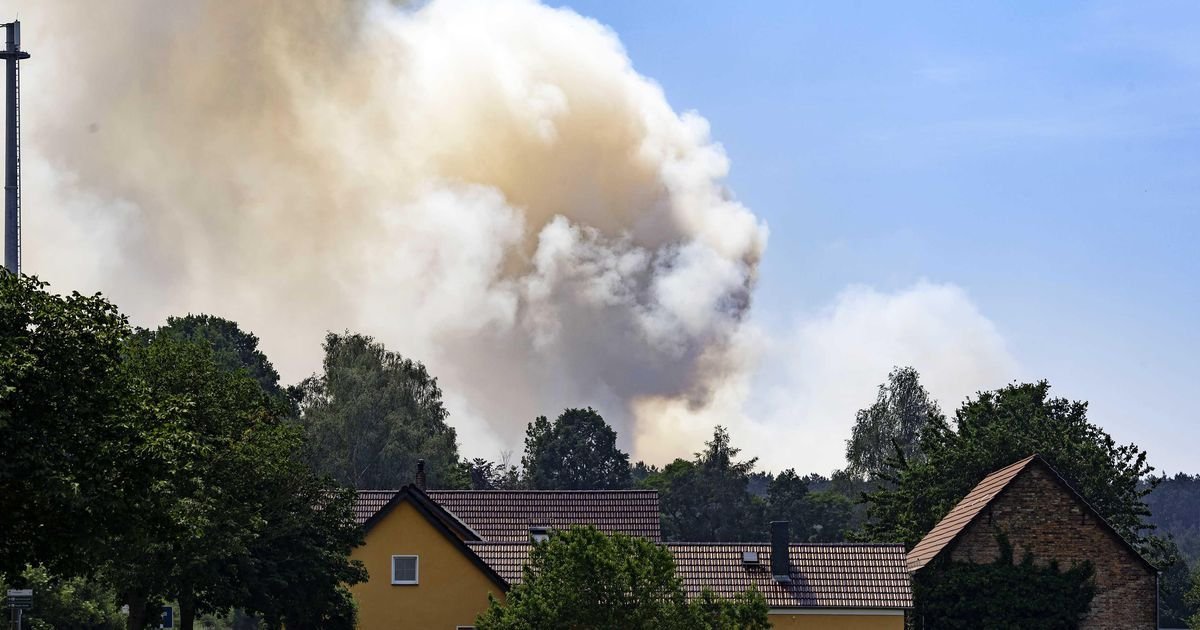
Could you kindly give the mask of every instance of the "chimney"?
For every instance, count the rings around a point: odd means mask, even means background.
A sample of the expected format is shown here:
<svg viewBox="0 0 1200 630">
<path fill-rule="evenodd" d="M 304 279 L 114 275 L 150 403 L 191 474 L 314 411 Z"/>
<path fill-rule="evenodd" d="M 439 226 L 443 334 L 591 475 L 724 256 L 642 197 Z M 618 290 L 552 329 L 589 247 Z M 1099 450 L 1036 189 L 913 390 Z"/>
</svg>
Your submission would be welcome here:
<svg viewBox="0 0 1200 630">
<path fill-rule="evenodd" d="M 784 583 L 790 583 L 789 531 L 789 521 L 772 521 L 771 526 L 771 563 L 772 575 L 777 582 Z"/>
<path fill-rule="evenodd" d="M 417 469 L 415 479 L 415 486 L 422 491 L 425 491 L 427 482 L 425 470 L 425 459 L 418 459 L 417 464 Z"/>
</svg>

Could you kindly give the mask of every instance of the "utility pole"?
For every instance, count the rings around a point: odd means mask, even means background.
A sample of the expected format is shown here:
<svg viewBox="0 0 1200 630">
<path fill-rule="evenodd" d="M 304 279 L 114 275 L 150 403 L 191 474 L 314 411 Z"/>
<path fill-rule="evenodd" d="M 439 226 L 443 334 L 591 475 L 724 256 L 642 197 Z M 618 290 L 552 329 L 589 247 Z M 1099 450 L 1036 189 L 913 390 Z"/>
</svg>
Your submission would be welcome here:
<svg viewBox="0 0 1200 630">
<path fill-rule="evenodd" d="M 0 55 L 6 62 L 7 84 L 6 88 L 5 159 L 4 267 L 10 272 L 16 274 L 20 273 L 21 250 L 20 215 L 20 155 L 19 60 L 30 58 L 29 54 L 20 50 L 20 21 L 3 24 L 6 31 L 6 46 Z"/>
</svg>

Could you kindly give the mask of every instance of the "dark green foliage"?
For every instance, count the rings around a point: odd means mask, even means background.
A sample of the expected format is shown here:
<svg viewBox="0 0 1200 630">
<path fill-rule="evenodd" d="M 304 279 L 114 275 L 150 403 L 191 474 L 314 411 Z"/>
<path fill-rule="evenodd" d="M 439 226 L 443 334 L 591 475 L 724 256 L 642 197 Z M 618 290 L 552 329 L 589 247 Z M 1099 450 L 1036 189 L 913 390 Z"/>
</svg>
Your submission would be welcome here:
<svg viewBox="0 0 1200 630">
<path fill-rule="evenodd" d="M 1200 566 L 1193 570 L 1191 578 L 1191 586 L 1185 596 L 1185 603 L 1197 612 L 1190 617 L 1188 627 L 1193 629 L 1200 630 Z"/>
<path fill-rule="evenodd" d="M 551 423 L 544 415 L 528 425 L 525 440 L 525 452 L 522 462 L 526 481 L 532 489 L 547 490 L 576 490 L 625 489 L 631 486 L 629 456 L 616 447 L 616 433 L 597 412 L 589 407 L 585 409 L 567 409 Z"/>
<path fill-rule="evenodd" d="M 704 451 L 697 453 L 692 461 L 677 459 L 658 473 L 650 475 L 643 483 L 644 487 L 659 491 L 663 535 L 669 541 L 743 541 L 761 539 L 765 530 L 762 503 L 747 491 L 749 476 L 755 464 L 755 459 L 740 462 L 734 461 L 741 449 L 731 447 L 729 435 L 723 427 L 717 426 Z"/>
<path fill-rule="evenodd" d="M 1149 489 L 1139 486 L 1139 480 L 1153 470 L 1146 462 L 1146 454 L 1134 445 L 1118 445 L 1104 430 L 1086 420 L 1087 403 L 1049 397 L 1048 383 L 1011 385 L 997 391 L 981 393 L 957 410 L 955 428 L 940 420 L 930 422 L 919 441 L 924 460 L 894 459 L 896 473 L 888 478 L 888 485 L 867 495 L 869 521 L 858 536 L 866 540 L 903 542 L 911 546 L 920 540 L 941 518 L 987 474 L 1037 452 L 1127 540 L 1139 548 L 1145 549 L 1148 510 L 1142 499 Z"/>
<path fill-rule="evenodd" d="M 657 466 L 649 465 L 642 461 L 639 461 L 631 467 L 631 485 L 640 487 L 646 479 L 653 475 L 660 473 L 661 471 Z"/>
<path fill-rule="evenodd" d="M 1159 570 L 1159 619 L 1162 626 L 1168 628 L 1182 628 L 1186 626 L 1191 615 L 1200 611 L 1187 604 L 1186 595 L 1191 586 L 1191 573 L 1188 562 L 1181 556 L 1177 547 L 1171 539 L 1152 537 L 1150 541 L 1150 552 L 1147 557 L 1148 561 Z"/>
<path fill-rule="evenodd" d="M 921 459 L 920 439 L 925 427 L 931 423 L 944 422 L 944 417 L 937 404 L 920 383 L 917 371 L 911 367 L 895 368 L 889 375 L 887 383 L 880 385 L 875 403 L 857 413 L 851 437 L 847 442 L 846 455 L 849 473 L 869 479 L 879 478 L 893 473 L 890 462 L 898 451 L 907 460 Z"/>
<path fill-rule="evenodd" d="M 414 481 L 417 459 L 425 459 L 429 488 L 464 488 L 470 483 L 459 463 L 455 430 L 446 423 L 447 412 L 443 406 L 441 390 L 422 364 L 390 352 L 367 336 L 329 334 L 326 338 L 323 374 L 306 379 L 300 386 L 301 421 L 307 436 L 307 460 L 316 471 L 330 476 L 341 484 L 358 489 L 398 488 Z"/>
<path fill-rule="evenodd" d="M 756 592 L 747 593 L 735 600 L 720 600 L 709 594 L 694 603 L 688 602 L 669 550 L 644 539 L 619 534 L 607 535 L 591 527 L 576 527 L 555 534 L 549 540 L 534 547 L 523 575 L 523 581 L 510 590 L 504 604 L 492 599 L 489 608 L 475 622 L 481 630 L 556 628 L 627 629 L 743 628 L 756 630 L 768 628 L 766 601 Z"/>
<path fill-rule="evenodd" d="M 853 505 L 850 500 L 832 491 L 809 492 L 807 481 L 799 477 L 794 470 L 788 469 L 769 481 L 765 509 L 765 521 L 786 520 L 790 522 L 790 535 L 793 542 L 836 542 L 844 540 L 846 529 L 850 523 Z"/>
<path fill-rule="evenodd" d="M 493 462 L 480 458 L 476 458 L 472 460 L 463 460 L 460 465 L 464 470 L 470 481 L 470 490 L 510 490 L 521 489 L 524 485 L 517 468 L 502 462 Z"/>
<path fill-rule="evenodd" d="M 41 567 L 28 567 L 19 577 L 7 582 L 0 578 L 0 610 L 8 613 L 4 596 L 8 588 L 28 588 L 34 590 L 34 608 L 24 613 L 24 627 L 33 630 L 73 629 L 82 630 L 119 630 L 125 626 L 125 618 L 120 612 L 115 592 L 102 581 L 80 577 L 62 578 L 53 575 Z"/>
<path fill-rule="evenodd" d="M 1171 536 L 1177 545 L 1180 553 L 1191 566 L 1200 566 L 1200 475 L 1191 475 L 1180 473 L 1171 477 L 1163 476 L 1152 482 L 1147 482 L 1145 487 L 1154 486 L 1152 492 L 1144 498 L 1151 511 L 1150 523 L 1156 527 L 1157 533 Z"/>
<path fill-rule="evenodd" d="M 1073 630 L 1088 611 L 1095 592 L 1092 564 L 1084 563 L 1061 571 L 1054 561 L 1047 564 L 1036 563 L 1031 555 L 1026 555 L 1020 563 L 1014 563 L 1012 547 L 1001 537 L 1001 555 L 991 564 L 979 564 L 956 562 L 937 562 L 916 574 L 914 581 L 916 627 L 946 630 L 986 628 L 1000 630 L 1024 630 L 1032 627 L 1041 630 Z"/>
<path fill-rule="evenodd" d="M 159 327 L 154 334 L 170 336 L 184 340 L 198 342 L 211 348 L 214 359 L 221 368 L 228 371 L 244 370 L 257 381 L 265 392 L 274 399 L 286 400 L 287 396 L 279 383 L 279 375 L 267 357 L 258 348 L 259 339 L 254 334 L 244 331 L 233 321 L 212 315 L 202 314 L 197 315 L 189 314 L 182 317 L 168 317 L 166 325 Z"/>
<path fill-rule="evenodd" d="M 92 567 L 97 548 L 92 542 L 120 527 L 124 497 L 114 488 L 112 471 L 131 455 L 128 448 L 137 431 L 124 419 L 130 394 L 120 372 L 121 350 L 131 331 L 117 308 L 99 296 L 56 296 L 45 291 L 45 284 L 31 277 L 0 273 L 0 552 L 0 572 L 17 576 L 29 563 L 44 564 L 60 576 L 78 575 Z"/>
</svg>

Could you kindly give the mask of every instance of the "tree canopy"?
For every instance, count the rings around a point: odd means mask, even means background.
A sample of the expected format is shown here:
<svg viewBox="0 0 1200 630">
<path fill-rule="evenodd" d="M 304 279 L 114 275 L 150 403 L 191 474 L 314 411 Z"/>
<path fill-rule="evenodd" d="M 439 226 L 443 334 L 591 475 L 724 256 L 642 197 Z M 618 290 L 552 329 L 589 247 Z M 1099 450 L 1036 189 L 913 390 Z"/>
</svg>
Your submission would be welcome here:
<svg viewBox="0 0 1200 630">
<path fill-rule="evenodd" d="M 1037 452 L 1121 534 L 1134 545 L 1145 548 L 1148 510 L 1143 499 L 1150 489 L 1138 483 L 1153 470 L 1146 462 L 1146 453 L 1133 444 L 1119 445 L 1101 428 L 1087 421 L 1087 403 L 1051 397 L 1049 384 L 1044 381 L 1030 384 L 1014 384 L 995 391 L 981 393 L 957 409 L 954 426 L 940 419 L 932 420 L 920 438 L 921 459 L 894 458 L 895 473 L 888 478 L 895 487 L 884 487 L 867 495 L 869 520 L 860 536 L 870 540 L 904 542 L 911 547 L 987 474 Z"/>
<path fill-rule="evenodd" d="M 307 460 L 314 469 L 330 476 L 341 484 L 358 489 L 398 488 L 413 481 L 418 459 L 425 459 L 429 488 L 459 488 L 468 486 L 468 480 L 459 462 L 456 431 L 446 423 L 447 414 L 437 382 L 422 364 L 389 351 L 369 337 L 355 334 L 338 335 L 330 333 L 326 338 L 322 373 L 304 380 L 300 386 L 300 420 L 307 437 Z"/>
<path fill-rule="evenodd" d="M 521 582 L 510 590 L 504 603 L 492 598 L 488 609 L 475 621 L 479 630 L 546 628 L 587 628 L 599 630 L 652 629 L 713 629 L 722 628 L 765 629 L 770 627 L 765 599 L 753 590 L 734 600 L 722 600 L 708 593 L 695 602 L 689 602 L 669 549 L 644 539 L 620 534 L 607 535 L 591 527 L 576 527 L 553 534 L 547 541 L 534 545 Z"/>
<path fill-rule="evenodd" d="M 629 456 L 616 447 L 616 433 L 595 410 L 589 407 L 585 409 L 566 409 L 551 423 L 544 415 L 528 425 L 525 441 L 525 454 L 522 460 L 527 483 L 532 489 L 587 490 L 629 488 L 631 483 Z"/>
<path fill-rule="evenodd" d="M 848 472 L 871 479 L 879 478 L 891 472 L 889 463 L 899 450 L 906 460 L 920 459 L 920 438 L 927 425 L 945 420 L 938 406 L 920 383 L 918 371 L 910 367 L 894 368 L 888 376 L 887 382 L 879 386 L 876 400 L 871 406 L 858 411 L 852 430 L 852 436 L 847 442 Z"/>
</svg>

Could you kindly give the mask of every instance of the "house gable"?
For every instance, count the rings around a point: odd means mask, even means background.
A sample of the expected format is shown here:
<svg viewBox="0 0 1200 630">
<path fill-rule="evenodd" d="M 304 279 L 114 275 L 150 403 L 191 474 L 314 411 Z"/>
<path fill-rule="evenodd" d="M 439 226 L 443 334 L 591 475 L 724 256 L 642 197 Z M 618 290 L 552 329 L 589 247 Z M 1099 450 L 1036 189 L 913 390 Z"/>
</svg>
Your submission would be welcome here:
<svg viewBox="0 0 1200 630">
<path fill-rule="evenodd" d="M 359 605 L 359 627 L 366 629 L 407 627 L 420 628 L 471 626 L 477 615 L 487 609 L 489 592 L 501 600 L 508 585 L 467 546 L 457 531 L 445 522 L 437 507 L 413 487 L 400 491 L 364 525 L 366 530 L 364 543 L 352 552 L 352 559 L 362 561 L 369 574 L 368 581 L 351 587 L 352 592 Z M 415 556 L 419 558 L 416 585 L 397 585 L 392 583 L 392 556 Z"/>
</svg>

